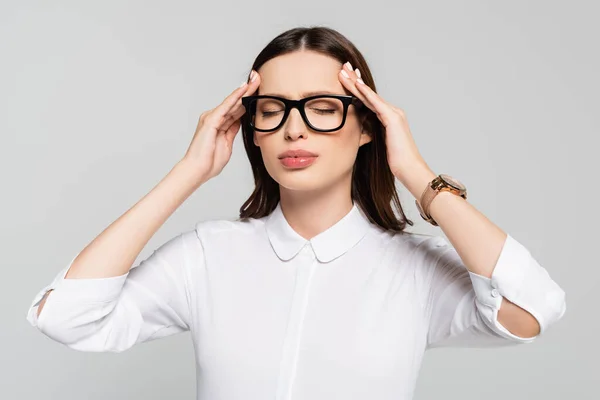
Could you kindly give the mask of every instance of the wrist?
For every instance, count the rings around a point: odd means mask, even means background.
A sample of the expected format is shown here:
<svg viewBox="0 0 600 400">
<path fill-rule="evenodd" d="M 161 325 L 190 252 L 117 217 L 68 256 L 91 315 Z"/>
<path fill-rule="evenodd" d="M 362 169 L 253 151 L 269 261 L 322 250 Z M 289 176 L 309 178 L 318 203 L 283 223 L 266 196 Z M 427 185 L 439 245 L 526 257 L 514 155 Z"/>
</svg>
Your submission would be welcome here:
<svg viewBox="0 0 600 400">
<path fill-rule="evenodd" d="M 424 163 L 415 163 L 406 168 L 403 169 L 401 174 L 397 174 L 396 177 L 407 189 L 413 196 L 416 200 L 420 201 L 421 196 L 427 186 L 437 175 Z"/>
<path fill-rule="evenodd" d="M 202 168 L 196 163 L 188 159 L 184 158 L 177 163 L 173 169 L 177 171 L 183 178 L 187 182 L 197 187 L 201 186 L 204 183 L 209 180 L 206 173 L 204 173 Z"/>
</svg>

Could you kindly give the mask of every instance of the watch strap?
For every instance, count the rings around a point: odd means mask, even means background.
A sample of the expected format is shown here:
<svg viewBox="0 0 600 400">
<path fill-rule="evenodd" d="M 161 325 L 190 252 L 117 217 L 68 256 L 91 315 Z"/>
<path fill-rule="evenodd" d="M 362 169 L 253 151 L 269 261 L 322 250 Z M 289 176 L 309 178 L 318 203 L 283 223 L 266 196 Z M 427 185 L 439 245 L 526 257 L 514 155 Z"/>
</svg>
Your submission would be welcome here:
<svg viewBox="0 0 600 400">
<path fill-rule="evenodd" d="M 429 214 L 429 207 L 433 199 L 434 199 L 438 192 L 437 187 L 438 189 L 441 179 L 438 175 L 430 182 L 428 184 L 424 190 L 420 198 L 420 201 L 416 201 L 416 203 L 422 218 L 433 225 L 437 227 L 437 224 Z"/>
<path fill-rule="evenodd" d="M 466 193 L 463 193 L 455 188 L 450 186 L 444 181 L 440 175 L 438 175 L 427 185 L 423 192 L 419 201 L 415 200 L 418 209 L 423 219 L 435 226 L 439 226 L 430 215 L 430 206 L 434 198 L 442 191 L 448 191 L 465 199 L 466 199 Z"/>
</svg>

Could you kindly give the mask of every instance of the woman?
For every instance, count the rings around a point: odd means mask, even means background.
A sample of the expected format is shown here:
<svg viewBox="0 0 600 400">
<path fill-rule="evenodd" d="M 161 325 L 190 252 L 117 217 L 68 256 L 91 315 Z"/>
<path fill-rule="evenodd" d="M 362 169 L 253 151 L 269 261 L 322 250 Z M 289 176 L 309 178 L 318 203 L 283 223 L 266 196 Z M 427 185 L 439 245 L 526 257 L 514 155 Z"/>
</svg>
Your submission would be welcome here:
<svg viewBox="0 0 600 400">
<path fill-rule="evenodd" d="M 416 148 L 403 111 L 378 96 L 368 66 L 358 50 L 341 34 L 325 27 L 291 29 L 275 38 L 256 58 L 248 81 L 229 95 L 219 106 L 201 115 L 195 135 L 184 157 L 155 188 L 91 242 L 33 300 L 27 319 L 49 337 L 76 350 L 122 352 L 136 344 L 191 330 L 198 367 L 198 399 L 411 399 L 425 349 L 443 346 L 498 346 L 531 342 L 565 314 L 565 294 L 523 245 L 487 219 L 466 201 L 466 189 L 454 178 L 433 173 Z M 240 127 L 257 186 L 241 209 L 239 221 L 205 221 L 165 243 L 134 268 L 130 268 L 145 244 L 180 204 L 202 184 L 219 174 L 230 158 L 233 141 Z M 423 218 L 440 227 L 449 239 L 405 232 L 406 225 L 414 224 L 404 216 L 394 185 L 396 178 L 412 193 Z"/>
</svg>

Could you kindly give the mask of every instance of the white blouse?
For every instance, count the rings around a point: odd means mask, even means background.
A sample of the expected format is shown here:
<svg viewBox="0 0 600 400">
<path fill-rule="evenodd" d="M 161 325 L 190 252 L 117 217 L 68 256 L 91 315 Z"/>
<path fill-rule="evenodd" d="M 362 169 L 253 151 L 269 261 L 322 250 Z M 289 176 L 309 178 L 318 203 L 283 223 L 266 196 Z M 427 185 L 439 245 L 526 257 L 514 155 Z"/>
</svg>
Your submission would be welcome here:
<svg viewBox="0 0 600 400">
<path fill-rule="evenodd" d="M 198 222 L 193 229 L 171 239 L 124 275 L 106 278 L 64 279 L 70 264 L 48 285 L 37 293 L 28 311 L 27 320 L 50 338 L 75 350 L 91 352 L 122 352 L 137 344 L 190 330 L 197 364 L 197 399 L 209 400 L 368 399 L 411 400 L 425 349 L 442 346 L 499 346 L 530 342 L 534 339 L 514 336 L 496 320 L 503 296 L 531 313 L 539 322 L 542 334 L 565 313 L 565 294 L 524 246 L 508 235 L 490 280 L 467 270 L 453 247 L 443 237 L 386 231 L 369 221 L 357 205 L 335 225 L 308 241 L 291 229 L 279 206 L 269 216 L 244 222 L 223 220 Z M 46 290 L 53 289 L 38 320 L 37 307 Z"/>
</svg>

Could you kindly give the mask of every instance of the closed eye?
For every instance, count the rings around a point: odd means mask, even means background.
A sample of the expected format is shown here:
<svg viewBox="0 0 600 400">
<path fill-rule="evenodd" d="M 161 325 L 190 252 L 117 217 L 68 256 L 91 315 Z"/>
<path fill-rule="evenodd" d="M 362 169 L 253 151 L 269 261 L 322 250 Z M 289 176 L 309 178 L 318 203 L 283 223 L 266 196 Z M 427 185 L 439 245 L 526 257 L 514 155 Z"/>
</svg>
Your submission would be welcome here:
<svg viewBox="0 0 600 400">
<path fill-rule="evenodd" d="M 320 113 L 326 114 L 330 114 L 336 112 L 336 110 L 332 109 L 317 109 L 313 108 L 312 110 Z"/>
</svg>

